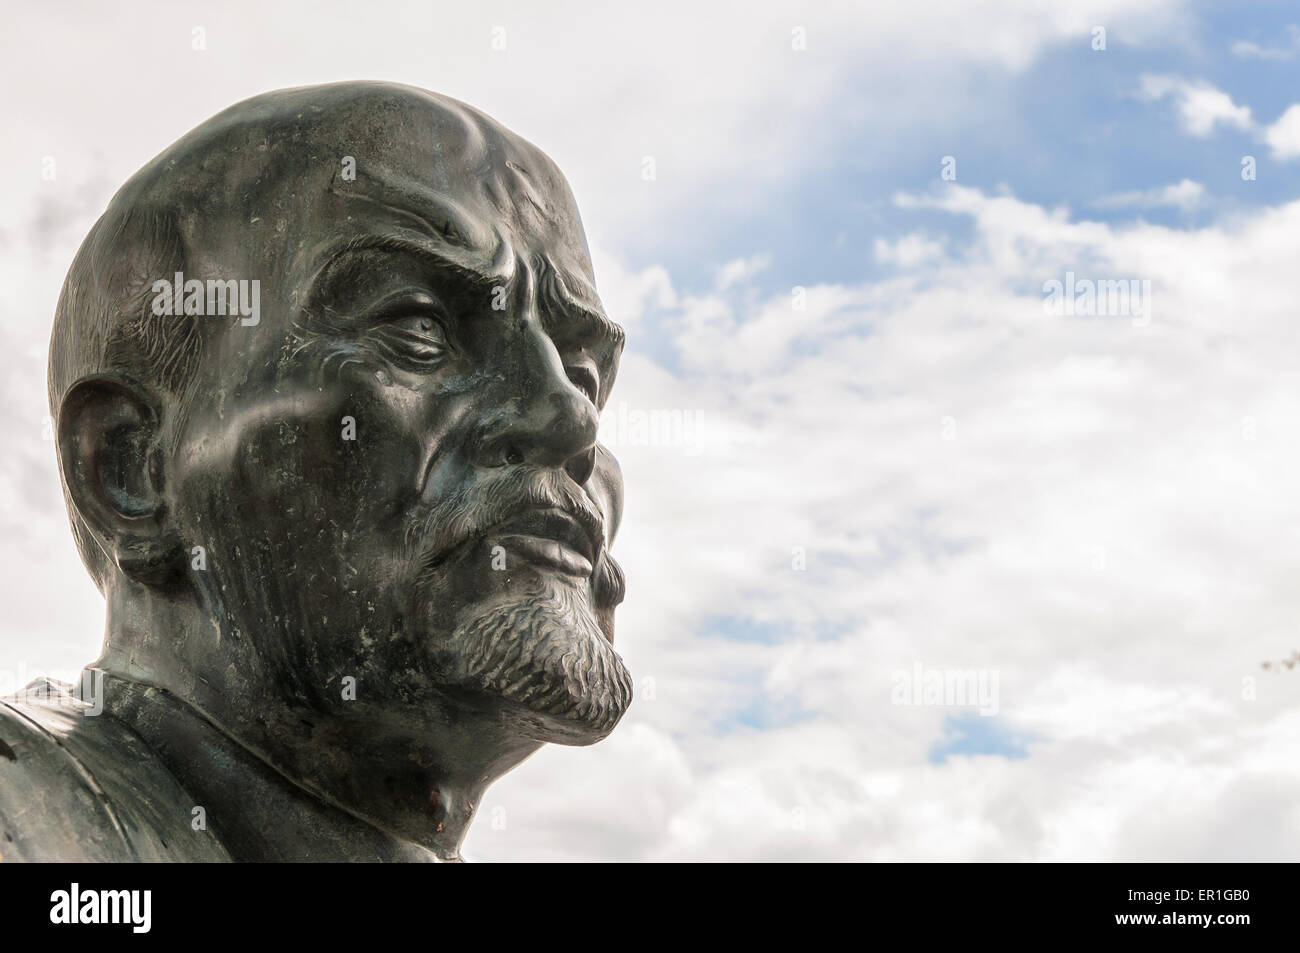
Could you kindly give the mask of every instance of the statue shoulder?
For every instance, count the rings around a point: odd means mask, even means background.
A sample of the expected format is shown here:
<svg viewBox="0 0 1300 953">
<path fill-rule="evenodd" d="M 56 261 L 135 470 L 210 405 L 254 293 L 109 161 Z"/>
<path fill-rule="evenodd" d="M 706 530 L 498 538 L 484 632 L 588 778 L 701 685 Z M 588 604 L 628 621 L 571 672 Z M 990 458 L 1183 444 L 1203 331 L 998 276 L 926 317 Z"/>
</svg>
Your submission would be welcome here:
<svg viewBox="0 0 1300 953">
<path fill-rule="evenodd" d="M 80 861 L 103 862 L 144 861 L 229 861 L 229 857 L 209 832 L 191 830 L 192 799 L 146 743 L 128 726 L 73 697 L 70 685 L 41 679 L 10 698 L 0 698 L 0 861 Z"/>
</svg>

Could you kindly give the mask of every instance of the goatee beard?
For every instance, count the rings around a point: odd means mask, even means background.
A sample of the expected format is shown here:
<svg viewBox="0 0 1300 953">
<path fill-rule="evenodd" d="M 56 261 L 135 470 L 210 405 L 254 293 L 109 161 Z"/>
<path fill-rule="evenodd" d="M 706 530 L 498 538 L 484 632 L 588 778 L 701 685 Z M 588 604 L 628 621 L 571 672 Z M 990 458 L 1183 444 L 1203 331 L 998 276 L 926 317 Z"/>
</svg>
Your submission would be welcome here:
<svg viewBox="0 0 1300 953">
<path fill-rule="evenodd" d="M 454 655 L 449 676 L 455 686 L 507 700 L 522 709 L 521 718 L 538 740 L 572 744 L 595 743 L 614 729 L 633 698 L 631 677 L 619 655 L 602 632 L 602 625 L 586 594 L 560 582 L 546 581 L 530 592 L 502 594 L 455 630 L 448 644 Z"/>
</svg>

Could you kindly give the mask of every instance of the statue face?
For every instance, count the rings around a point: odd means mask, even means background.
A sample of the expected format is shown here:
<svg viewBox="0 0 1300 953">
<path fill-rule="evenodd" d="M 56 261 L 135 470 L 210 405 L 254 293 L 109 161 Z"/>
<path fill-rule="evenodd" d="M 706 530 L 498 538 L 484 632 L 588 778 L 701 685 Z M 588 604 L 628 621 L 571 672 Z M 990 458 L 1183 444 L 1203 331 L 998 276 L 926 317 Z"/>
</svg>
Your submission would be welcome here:
<svg viewBox="0 0 1300 953">
<path fill-rule="evenodd" d="M 612 646 L 614 608 L 622 596 L 622 573 L 608 554 L 621 512 L 621 478 L 614 458 L 596 442 L 598 411 L 612 384 L 623 339 L 601 310 L 576 209 L 561 175 L 539 151 L 496 126 L 435 113 L 398 147 L 359 153 L 355 179 L 342 175 L 334 158 L 357 150 L 344 133 L 321 151 L 333 174 L 284 180 L 247 208 L 235 208 L 210 254 L 212 269 L 261 283 L 260 320 L 250 327 L 233 320 L 206 349 L 167 463 L 169 508 L 187 549 L 204 546 L 209 568 L 193 575 L 225 638 L 250 640 L 276 689 L 301 706 L 419 722 L 427 711 L 432 732 L 448 706 L 485 713 L 522 739 L 590 743 L 610 732 L 631 700 L 630 678 Z M 254 240 L 253 220 L 263 221 L 275 240 Z M 347 677 L 356 679 L 356 701 L 340 701 Z"/>
</svg>

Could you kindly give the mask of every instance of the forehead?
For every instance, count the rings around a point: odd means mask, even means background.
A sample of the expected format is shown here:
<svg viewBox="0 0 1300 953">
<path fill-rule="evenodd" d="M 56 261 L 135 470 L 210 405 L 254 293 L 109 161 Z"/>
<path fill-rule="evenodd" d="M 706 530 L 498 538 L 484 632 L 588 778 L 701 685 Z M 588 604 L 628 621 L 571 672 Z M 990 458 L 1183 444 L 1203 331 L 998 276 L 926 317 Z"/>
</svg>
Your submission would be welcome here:
<svg viewBox="0 0 1300 953">
<path fill-rule="evenodd" d="M 293 315 L 320 289 L 329 266 L 364 244 L 402 242 L 405 250 L 417 246 L 426 263 L 438 262 L 444 276 L 493 289 L 505 286 L 512 301 L 529 303 L 549 329 L 604 327 L 602 352 L 611 365 L 621 350 L 623 331 L 606 318 L 597 293 L 585 236 L 574 198 L 560 170 L 540 149 L 469 106 L 431 92 L 397 84 L 365 82 L 299 88 L 263 94 L 224 110 L 176 142 L 133 177 L 113 201 L 176 210 L 192 258 L 224 273 L 274 278 L 267 290 Z M 394 269 L 411 256 L 391 255 Z"/>
<path fill-rule="evenodd" d="M 282 90 L 255 97 L 220 113 L 174 144 L 132 179 L 131 198 L 189 210 L 192 245 L 207 249 L 215 260 L 241 262 L 246 269 L 305 268 L 310 276 L 338 246 L 367 234 L 398 230 L 422 237 L 468 270 L 515 282 L 551 273 L 588 306 L 599 307 L 586 239 L 573 195 L 558 168 L 539 148 L 469 106 L 431 92 L 397 84 L 365 82 Z"/>
<path fill-rule="evenodd" d="M 354 176 L 345 176 L 341 167 L 330 186 L 334 197 L 346 210 L 347 220 L 357 228 L 414 227 L 461 258 L 496 276 L 513 276 L 520 264 L 544 260 L 562 275 L 595 289 L 586 239 L 573 195 L 559 170 L 542 151 L 492 121 L 459 104 L 426 101 L 411 103 L 395 135 L 368 128 L 361 140 L 373 144 L 358 158 Z"/>
<path fill-rule="evenodd" d="M 403 116 L 400 135 L 381 135 L 368 115 L 367 127 L 352 133 L 359 142 L 380 144 L 355 157 L 352 169 L 342 164 L 333 176 L 313 240 L 310 269 L 318 274 L 324 263 L 337 261 L 343 253 L 365 247 L 414 250 L 449 267 L 453 274 L 486 288 L 503 287 L 526 292 L 545 314 L 585 313 L 609 324 L 597 295 L 588 248 L 576 205 L 566 180 L 547 156 L 531 144 L 461 104 L 418 103 Z M 611 326 L 613 336 L 621 336 L 621 329 Z"/>
</svg>

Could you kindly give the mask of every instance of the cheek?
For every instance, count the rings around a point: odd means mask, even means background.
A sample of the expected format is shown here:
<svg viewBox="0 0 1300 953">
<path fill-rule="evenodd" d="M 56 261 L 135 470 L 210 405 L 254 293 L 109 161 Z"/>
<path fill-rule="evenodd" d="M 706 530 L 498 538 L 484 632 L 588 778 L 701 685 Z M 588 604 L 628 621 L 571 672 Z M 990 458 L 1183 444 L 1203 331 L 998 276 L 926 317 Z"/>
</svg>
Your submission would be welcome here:
<svg viewBox="0 0 1300 953">
<path fill-rule="evenodd" d="M 419 495 L 418 481 L 432 442 L 422 425 L 419 395 L 369 379 L 343 379 L 322 387 L 291 388 L 282 383 L 278 395 L 204 421 L 191 421 L 190 437 L 177 458 L 188 461 L 178 486 L 178 509 L 189 512 L 196 532 L 222 540 L 226 549 L 240 544 L 242 536 L 272 566 L 267 570 L 288 576 L 312 575 L 303 583 L 357 589 L 367 582 L 353 577 L 376 559 L 388 558 L 401 541 L 401 525 Z"/>
</svg>

